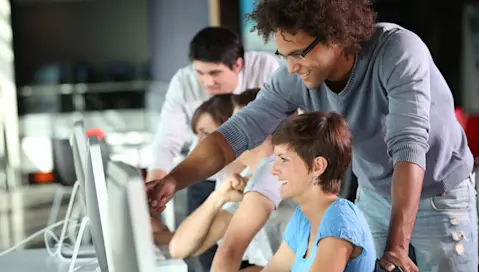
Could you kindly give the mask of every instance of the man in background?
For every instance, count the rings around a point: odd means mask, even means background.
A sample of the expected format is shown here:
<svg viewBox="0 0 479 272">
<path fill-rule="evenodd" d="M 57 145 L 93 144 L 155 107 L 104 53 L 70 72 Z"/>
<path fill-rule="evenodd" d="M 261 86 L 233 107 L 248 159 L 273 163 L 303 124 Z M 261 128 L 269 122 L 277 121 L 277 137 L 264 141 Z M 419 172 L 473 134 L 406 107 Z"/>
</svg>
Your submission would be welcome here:
<svg viewBox="0 0 479 272">
<path fill-rule="evenodd" d="M 231 93 L 237 94 L 247 89 L 259 88 L 279 66 L 277 59 L 273 55 L 263 52 L 245 52 L 239 35 L 225 28 L 217 27 L 207 27 L 198 32 L 190 42 L 189 55 L 192 64 L 178 70 L 171 80 L 162 109 L 160 120 L 155 136 L 152 148 L 152 158 L 147 177 L 147 182 L 163 178 L 173 167 L 173 161 L 180 153 L 185 143 L 185 139 L 188 134 L 192 135 L 188 124 L 191 120 L 193 113 L 199 105 L 213 95 Z M 188 215 L 203 203 L 215 187 L 215 178 L 211 177 L 188 188 Z M 217 248 L 212 248 L 199 257 L 202 265 L 208 271 Z M 193 149 L 196 144 L 194 141 L 190 149 Z"/>
</svg>

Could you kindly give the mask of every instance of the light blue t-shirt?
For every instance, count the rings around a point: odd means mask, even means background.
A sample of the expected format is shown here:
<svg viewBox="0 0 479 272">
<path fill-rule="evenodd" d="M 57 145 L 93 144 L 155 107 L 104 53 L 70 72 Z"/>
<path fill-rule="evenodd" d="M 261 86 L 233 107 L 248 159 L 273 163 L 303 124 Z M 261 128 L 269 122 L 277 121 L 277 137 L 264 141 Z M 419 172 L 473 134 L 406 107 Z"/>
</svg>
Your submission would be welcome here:
<svg viewBox="0 0 479 272">
<path fill-rule="evenodd" d="M 361 211 L 350 201 L 343 199 L 338 199 L 326 209 L 316 235 L 315 245 L 307 259 L 304 257 L 307 251 L 310 231 L 310 223 L 299 206 L 290 220 L 284 234 L 284 240 L 289 247 L 297 254 L 291 272 L 298 272 L 309 271 L 314 261 L 319 241 L 323 238 L 334 236 L 349 241 L 353 244 L 362 248 L 362 253 L 358 257 L 349 260 L 345 268 L 344 272 L 372 272 L 375 268 L 376 255 L 374 242 L 368 225 Z"/>
</svg>

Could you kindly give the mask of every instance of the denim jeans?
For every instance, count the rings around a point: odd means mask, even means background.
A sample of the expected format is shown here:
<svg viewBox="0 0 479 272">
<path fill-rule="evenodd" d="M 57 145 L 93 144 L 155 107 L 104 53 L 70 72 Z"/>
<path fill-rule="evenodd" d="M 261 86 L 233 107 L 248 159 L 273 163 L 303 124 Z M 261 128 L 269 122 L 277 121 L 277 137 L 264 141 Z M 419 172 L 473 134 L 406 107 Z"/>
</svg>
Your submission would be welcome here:
<svg viewBox="0 0 479 272">
<path fill-rule="evenodd" d="M 411 239 L 411 244 L 414 248 L 418 267 L 421 272 L 467 272 L 478 271 L 478 231 L 476 197 L 475 182 L 473 175 L 462 182 L 455 188 L 444 194 L 426 199 L 420 201 L 417 215 Z M 364 214 L 371 230 L 375 243 L 378 260 L 382 255 L 385 249 L 391 211 L 391 198 L 380 195 L 374 190 L 359 187 L 357 195 L 356 204 Z"/>
</svg>

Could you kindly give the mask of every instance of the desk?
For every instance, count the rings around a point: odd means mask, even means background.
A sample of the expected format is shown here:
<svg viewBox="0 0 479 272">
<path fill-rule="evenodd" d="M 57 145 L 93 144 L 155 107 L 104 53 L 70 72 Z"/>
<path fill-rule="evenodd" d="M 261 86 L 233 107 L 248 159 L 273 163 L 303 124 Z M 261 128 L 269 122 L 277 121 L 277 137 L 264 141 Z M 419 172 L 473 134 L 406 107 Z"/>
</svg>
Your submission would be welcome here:
<svg viewBox="0 0 479 272">
<path fill-rule="evenodd" d="M 34 271 L 39 272 L 67 272 L 69 268 L 70 262 L 61 260 L 56 257 L 50 256 L 46 250 L 47 249 L 32 249 L 30 250 L 25 250 L 15 251 L 0 257 L 0 270 L 7 272 L 30 272 Z M 88 260 L 89 261 L 78 260 L 74 268 L 82 266 L 81 269 L 76 270 L 76 272 L 95 272 L 98 265 L 96 261 Z"/>
<path fill-rule="evenodd" d="M 15 251 L 0 257 L 0 271 L 11 272 L 68 272 L 70 261 L 63 261 L 55 257 L 50 256 L 45 249 L 32 249 L 28 250 Z M 156 271 L 181 272 L 187 272 L 187 264 L 182 260 L 172 260 L 161 261 L 157 262 Z M 80 260 L 82 259 L 76 261 L 75 268 L 79 268 L 74 272 L 95 272 L 98 265 L 96 260 Z"/>
</svg>

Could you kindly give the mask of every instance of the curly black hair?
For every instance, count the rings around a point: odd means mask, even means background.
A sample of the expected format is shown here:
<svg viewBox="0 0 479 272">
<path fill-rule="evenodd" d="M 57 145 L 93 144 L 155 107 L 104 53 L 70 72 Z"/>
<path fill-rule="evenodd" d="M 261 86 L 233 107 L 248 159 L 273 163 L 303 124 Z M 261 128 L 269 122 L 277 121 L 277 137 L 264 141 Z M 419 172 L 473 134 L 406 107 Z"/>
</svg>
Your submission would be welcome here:
<svg viewBox="0 0 479 272">
<path fill-rule="evenodd" d="M 376 13 L 373 11 L 371 0 L 263 0 L 258 3 L 252 13 L 247 16 L 247 18 L 256 22 L 251 31 L 257 30 L 260 35 L 267 41 L 275 31 L 279 30 L 294 35 L 300 30 L 314 37 L 323 39 L 324 42 L 332 42 L 340 44 L 344 47 L 344 53 L 348 55 L 358 54 L 361 48 L 361 43 L 370 39 L 375 30 Z"/>
</svg>

